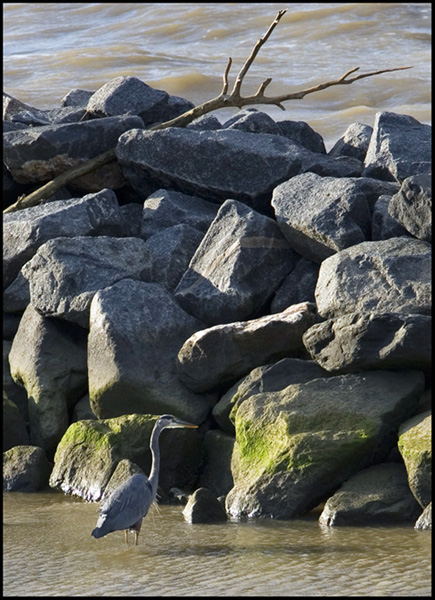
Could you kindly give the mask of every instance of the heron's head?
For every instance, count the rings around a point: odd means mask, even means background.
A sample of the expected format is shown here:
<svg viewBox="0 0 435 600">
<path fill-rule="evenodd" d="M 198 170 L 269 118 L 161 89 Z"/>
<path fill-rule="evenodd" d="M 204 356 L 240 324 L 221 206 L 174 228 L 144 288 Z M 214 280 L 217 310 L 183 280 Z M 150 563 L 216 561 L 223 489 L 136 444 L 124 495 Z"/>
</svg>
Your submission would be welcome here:
<svg viewBox="0 0 435 600">
<path fill-rule="evenodd" d="M 157 422 L 156 427 L 158 424 L 160 429 L 167 428 L 197 428 L 198 426 L 194 424 L 184 421 L 173 416 L 165 414 L 160 417 Z"/>
</svg>

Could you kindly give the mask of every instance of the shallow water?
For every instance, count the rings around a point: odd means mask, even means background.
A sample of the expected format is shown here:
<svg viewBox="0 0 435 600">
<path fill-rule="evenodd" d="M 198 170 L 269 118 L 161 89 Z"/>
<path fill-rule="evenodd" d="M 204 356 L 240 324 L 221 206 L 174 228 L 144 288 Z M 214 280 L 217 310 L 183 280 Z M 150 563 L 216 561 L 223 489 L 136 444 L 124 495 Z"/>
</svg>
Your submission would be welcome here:
<svg viewBox="0 0 435 600">
<path fill-rule="evenodd" d="M 412 115 L 422 122 L 430 123 L 431 97 L 431 3 L 59 3 L 4 3 L 4 88 L 6 92 L 38 108 L 51 108 L 59 105 L 61 98 L 72 88 L 95 90 L 117 75 L 136 76 L 149 84 L 188 99 L 198 104 L 219 94 L 222 86 L 222 75 L 229 56 L 233 58 L 230 84 L 256 42 L 265 32 L 279 10 L 285 8 L 289 10 L 261 50 L 245 81 L 243 92 L 253 94 L 264 79 L 272 76 L 273 80 L 267 91 L 271 95 L 300 90 L 340 76 L 353 67 L 361 66 L 361 72 L 401 66 L 414 65 L 411 70 L 364 79 L 349 86 L 338 86 L 307 96 L 302 100 L 286 102 L 286 112 L 272 106 L 256 106 L 276 119 L 305 120 L 323 136 L 328 149 L 352 122 L 359 121 L 372 126 L 376 112 L 383 110 Z M 216 114 L 222 122 L 231 117 L 237 109 L 226 109 Z"/>
<path fill-rule="evenodd" d="M 5 596 L 246 596 L 431 596 L 431 532 L 415 531 L 412 526 L 323 528 L 318 525 L 315 515 L 292 521 L 259 520 L 208 525 L 191 525 L 184 521 L 181 506 L 158 506 L 144 520 L 138 546 L 124 544 L 124 532 L 116 532 L 96 541 L 90 534 L 97 521 L 98 506 L 58 493 L 38 493 L 34 494 L 4 493 L 3 592 Z"/>
</svg>

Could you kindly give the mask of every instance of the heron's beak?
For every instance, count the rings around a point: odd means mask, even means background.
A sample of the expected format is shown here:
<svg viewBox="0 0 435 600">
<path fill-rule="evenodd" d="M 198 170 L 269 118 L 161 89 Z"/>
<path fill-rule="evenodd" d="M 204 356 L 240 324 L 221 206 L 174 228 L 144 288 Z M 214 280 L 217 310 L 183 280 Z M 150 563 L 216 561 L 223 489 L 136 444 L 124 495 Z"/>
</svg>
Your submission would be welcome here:
<svg viewBox="0 0 435 600">
<path fill-rule="evenodd" d="M 197 425 L 187 422 L 181 420 L 177 420 L 173 425 L 175 427 L 194 428 L 198 428 L 198 425 Z"/>
</svg>

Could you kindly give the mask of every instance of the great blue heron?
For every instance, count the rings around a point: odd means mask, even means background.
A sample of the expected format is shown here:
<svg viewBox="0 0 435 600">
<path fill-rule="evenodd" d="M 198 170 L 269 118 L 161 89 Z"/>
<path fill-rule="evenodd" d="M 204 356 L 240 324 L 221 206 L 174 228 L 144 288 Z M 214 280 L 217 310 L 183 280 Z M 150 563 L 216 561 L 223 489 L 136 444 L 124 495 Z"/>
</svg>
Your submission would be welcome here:
<svg viewBox="0 0 435 600">
<path fill-rule="evenodd" d="M 92 532 L 93 537 L 100 538 L 114 531 L 125 530 L 125 540 L 128 544 L 128 530 L 135 532 L 135 544 L 137 545 L 142 522 L 156 496 L 159 476 L 160 460 L 159 437 L 164 428 L 196 428 L 197 425 L 185 422 L 170 415 L 162 415 L 155 424 L 150 439 L 150 448 L 152 456 L 152 463 L 149 478 L 142 474 L 135 474 L 118 487 L 114 491 L 101 507 L 98 521 L 96 527 Z"/>
</svg>

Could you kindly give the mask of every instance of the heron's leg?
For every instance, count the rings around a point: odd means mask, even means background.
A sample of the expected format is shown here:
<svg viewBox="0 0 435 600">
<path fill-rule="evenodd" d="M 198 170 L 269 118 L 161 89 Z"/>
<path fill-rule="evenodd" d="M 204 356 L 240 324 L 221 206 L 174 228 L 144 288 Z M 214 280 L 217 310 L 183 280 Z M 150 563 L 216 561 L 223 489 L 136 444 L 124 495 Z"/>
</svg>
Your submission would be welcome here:
<svg viewBox="0 0 435 600">
<path fill-rule="evenodd" d="M 138 538 L 140 531 L 142 523 L 142 519 L 136 523 L 133 528 L 135 533 L 135 545 L 138 545 Z"/>
<path fill-rule="evenodd" d="M 126 529 L 125 532 L 125 543 L 129 544 L 128 543 L 128 529 Z"/>
</svg>

